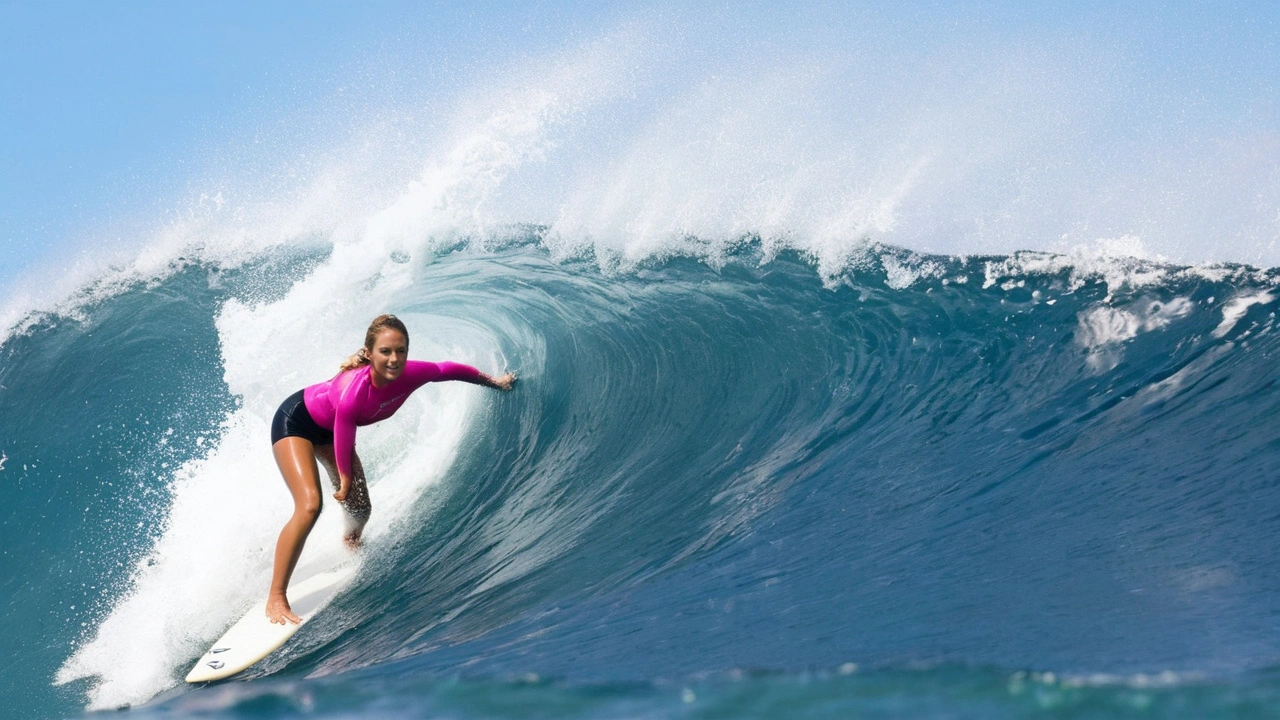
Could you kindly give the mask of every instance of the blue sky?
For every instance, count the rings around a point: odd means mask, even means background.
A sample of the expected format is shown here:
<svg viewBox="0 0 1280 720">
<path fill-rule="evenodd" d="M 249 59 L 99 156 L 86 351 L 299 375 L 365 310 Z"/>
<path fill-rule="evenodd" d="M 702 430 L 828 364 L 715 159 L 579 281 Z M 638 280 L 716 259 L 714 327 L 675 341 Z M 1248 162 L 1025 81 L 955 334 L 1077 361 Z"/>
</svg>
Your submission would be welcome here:
<svg viewBox="0 0 1280 720">
<path fill-rule="evenodd" d="M 157 0 L 30 2 L 0 0 L 0 239 L 0 285 L 34 261 L 56 249 L 104 241 L 102 228 L 130 217 L 144 218 L 165 212 L 200 165 L 199 157 L 246 133 L 321 105 L 342 86 L 367 80 L 368 63 L 396 63 L 397 77 L 380 83 L 450 84 L 484 61 L 483 44 L 499 37 L 538 48 L 575 31 L 573 3 L 514 6 L 505 3 L 359 2 L 170 2 Z"/>
<path fill-rule="evenodd" d="M 98 246 L 164 215 L 220 153 L 265 128 L 286 126 L 307 114 L 322 115 L 336 95 L 353 92 L 371 105 L 450 96 L 495 66 L 589 40 L 622 18 L 663 14 L 659 5 L 600 8 L 596 3 L 248 2 L 0 2 L 0 275 L 0 288 L 24 269 L 63 252 Z M 693 73 L 716 78 L 732 61 L 697 63 L 714 55 L 760 63 L 771 54 L 803 53 L 805 46 L 843 48 L 846 37 L 878 37 L 888 57 L 923 58 L 933 46 L 971 52 L 965 41 L 1070 48 L 1091 45 L 1132 65 L 1122 80 L 1132 99 L 1128 109 L 1107 108 L 1117 118 L 1134 122 L 1101 140 L 1136 146 L 1149 131 L 1154 142 L 1174 146 L 1187 139 L 1207 146 L 1243 123 L 1249 132 L 1245 154 L 1266 152 L 1266 134 L 1280 131 L 1277 86 L 1280 76 L 1280 12 L 1274 3 L 1198 4 L 1023 3 L 805 3 L 730 3 L 665 11 L 690 28 L 683 44 Z M 1254 157 L 1250 182 L 1265 182 L 1276 163 Z M 1274 184 L 1261 189 L 1262 203 L 1273 199 Z M 878 36 L 865 34 L 867 24 L 883 26 Z"/>
</svg>

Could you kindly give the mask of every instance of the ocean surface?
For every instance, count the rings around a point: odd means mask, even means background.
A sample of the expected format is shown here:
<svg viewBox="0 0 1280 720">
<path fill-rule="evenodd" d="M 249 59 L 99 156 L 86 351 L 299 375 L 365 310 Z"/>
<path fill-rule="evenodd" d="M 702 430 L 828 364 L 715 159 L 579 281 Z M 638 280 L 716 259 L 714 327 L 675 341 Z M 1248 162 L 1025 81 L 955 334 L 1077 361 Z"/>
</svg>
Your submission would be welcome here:
<svg viewBox="0 0 1280 720">
<path fill-rule="evenodd" d="M 34 314 L 0 348 L 0 436 L 3 440 L 3 696 L 11 717 L 57 717 L 128 706 L 133 717 L 1262 717 L 1280 709 L 1280 583 L 1273 542 L 1280 531 L 1278 275 L 1243 266 L 1183 267 L 1119 259 L 1093 266 L 1046 254 L 958 258 L 871 247 L 843 273 L 825 278 L 799 253 L 768 254 L 750 238 L 715 261 L 669 256 L 610 273 L 591 257 L 552 258 L 541 227 L 521 226 L 482 246 L 465 242 L 388 260 L 351 292 L 329 292 L 352 278 L 345 248 L 320 244 L 277 250 L 231 268 L 180 258 L 165 275 L 124 285 L 67 313 Z M 394 419 L 359 432 L 375 510 L 356 583 L 279 653 L 241 676 L 209 687 L 185 687 L 180 679 L 213 639 L 266 591 L 272 545 L 291 505 L 269 455 L 268 424 L 276 403 L 295 388 L 330 376 L 375 310 L 393 310 L 410 326 L 412 357 L 459 360 L 520 375 L 517 391 L 504 395 L 460 383 L 426 386 Z M 327 509 L 302 561 L 341 556 L 338 509 Z"/>
</svg>

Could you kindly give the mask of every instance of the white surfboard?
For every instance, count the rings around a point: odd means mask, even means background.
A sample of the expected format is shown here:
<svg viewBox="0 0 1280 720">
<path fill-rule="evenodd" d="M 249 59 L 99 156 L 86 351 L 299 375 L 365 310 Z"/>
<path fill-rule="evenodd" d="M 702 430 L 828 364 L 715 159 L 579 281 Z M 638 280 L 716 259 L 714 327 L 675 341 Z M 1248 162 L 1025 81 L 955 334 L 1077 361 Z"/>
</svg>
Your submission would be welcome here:
<svg viewBox="0 0 1280 720">
<path fill-rule="evenodd" d="M 252 608 L 215 643 L 200 659 L 186 677 L 186 683 L 198 683 L 224 679 L 242 671 L 268 656 L 286 642 L 339 592 L 355 575 L 355 567 L 345 566 L 339 568 L 318 572 L 291 584 L 288 593 L 292 611 L 303 619 L 301 623 L 273 624 L 265 616 L 265 600 Z"/>
</svg>

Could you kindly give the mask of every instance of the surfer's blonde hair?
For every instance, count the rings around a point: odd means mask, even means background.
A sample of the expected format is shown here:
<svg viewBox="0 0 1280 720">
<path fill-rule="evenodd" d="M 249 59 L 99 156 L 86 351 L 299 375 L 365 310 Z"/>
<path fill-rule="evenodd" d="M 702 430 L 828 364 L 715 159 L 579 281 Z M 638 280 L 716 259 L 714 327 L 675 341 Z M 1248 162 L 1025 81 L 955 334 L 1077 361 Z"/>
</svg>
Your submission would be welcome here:
<svg viewBox="0 0 1280 720">
<path fill-rule="evenodd" d="M 390 314 L 384 314 L 376 317 L 369 326 L 366 335 L 364 345 L 361 349 L 347 359 L 340 367 L 340 371 L 344 371 L 354 369 L 370 363 L 369 353 L 373 351 L 373 345 L 377 337 L 383 330 L 390 329 L 400 332 L 404 336 L 407 346 L 409 339 L 409 333 L 404 323 L 395 316 Z"/>
</svg>

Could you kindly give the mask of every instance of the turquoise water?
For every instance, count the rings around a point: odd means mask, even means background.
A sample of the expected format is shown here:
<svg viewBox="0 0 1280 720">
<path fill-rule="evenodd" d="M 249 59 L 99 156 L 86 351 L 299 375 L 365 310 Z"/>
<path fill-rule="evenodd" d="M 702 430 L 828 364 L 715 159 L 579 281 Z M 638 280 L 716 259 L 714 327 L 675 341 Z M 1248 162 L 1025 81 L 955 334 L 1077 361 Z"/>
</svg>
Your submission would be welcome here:
<svg viewBox="0 0 1280 720">
<path fill-rule="evenodd" d="M 716 261 L 659 256 L 622 271 L 602 271 L 598 258 L 549 253 L 542 227 L 515 227 L 503 244 L 452 243 L 429 252 L 389 253 L 365 269 L 326 243 L 281 248 L 232 265 L 190 259 L 64 312 L 32 316 L 0 346 L 0 475 L 12 496 L 3 509 L 4 703 L 20 717 L 58 717 L 129 705 L 138 717 L 421 717 L 1266 717 L 1277 711 L 1280 610 L 1273 540 L 1280 527 L 1276 274 L 1235 265 L 1196 269 L 1123 260 L 1093 266 L 1047 254 L 958 258 L 874 247 L 836 276 L 817 271 L 812 260 L 745 240 Z M 267 421 L 281 397 L 334 371 L 376 309 L 399 313 L 412 330 L 411 357 L 460 360 L 521 375 L 518 391 L 504 396 L 460 384 L 427 387 L 391 421 L 360 431 L 375 510 L 357 583 L 282 651 L 233 681 L 191 689 L 179 681 L 208 643 L 266 589 L 270 549 L 289 502 L 270 460 Z M 307 548 L 314 558 L 339 552 L 336 512 L 330 507 Z"/>
</svg>

